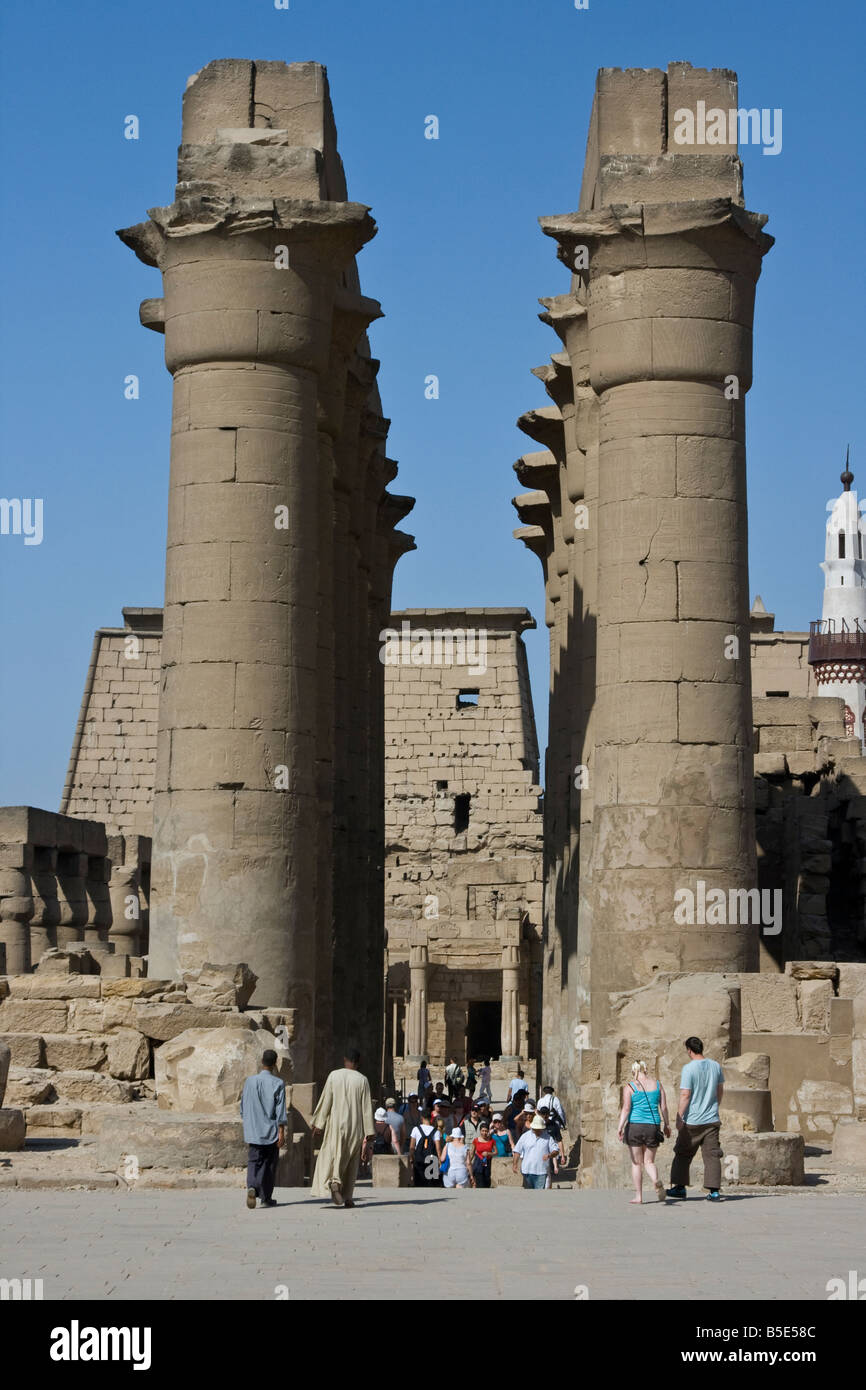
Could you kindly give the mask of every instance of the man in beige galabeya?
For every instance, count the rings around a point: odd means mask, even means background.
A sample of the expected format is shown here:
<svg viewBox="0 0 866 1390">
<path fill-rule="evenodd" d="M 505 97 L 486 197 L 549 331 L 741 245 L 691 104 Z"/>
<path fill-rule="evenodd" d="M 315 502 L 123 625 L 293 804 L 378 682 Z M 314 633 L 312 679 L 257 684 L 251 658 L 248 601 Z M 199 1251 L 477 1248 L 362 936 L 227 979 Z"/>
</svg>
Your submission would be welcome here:
<svg viewBox="0 0 866 1390">
<path fill-rule="evenodd" d="M 350 1048 L 344 1058 L 344 1065 L 329 1074 L 312 1120 L 313 1135 L 324 1132 L 312 1182 L 312 1195 L 331 1198 L 336 1206 L 354 1207 L 353 1192 L 360 1162 L 366 1162 L 371 1148 L 375 1127 L 369 1081 L 358 1070 L 360 1052 Z"/>
</svg>

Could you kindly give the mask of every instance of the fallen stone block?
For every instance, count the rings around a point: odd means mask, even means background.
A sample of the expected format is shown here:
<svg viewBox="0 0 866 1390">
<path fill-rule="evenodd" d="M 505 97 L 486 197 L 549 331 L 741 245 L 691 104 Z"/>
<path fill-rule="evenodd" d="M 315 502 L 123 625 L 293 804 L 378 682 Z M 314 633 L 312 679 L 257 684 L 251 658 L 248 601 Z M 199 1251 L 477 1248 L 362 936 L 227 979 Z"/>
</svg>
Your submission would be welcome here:
<svg viewBox="0 0 866 1390">
<path fill-rule="evenodd" d="M 6 1098 L 11 1104 L 19 1107 L 37 1105 L 50 1102 L 56 1098 L 53 1083 L 54 1071 L 38 1068 L 33 1069 L 14 1067 L 10 1069 L 7 1085 Z"/>
<path fill-rule="evenodd" d="M 791 977 L 783 975 L 754 973 L 741 975 L 742 1032 L 753 1032 L 792 1033 L 799 1030 L 799 1022 L 795 982 Z"/>
<path fill-rule="evenodd" d="M 0 1041 L 4 1042 L 10 1049 L 12 1065 L 17 1067 L 38 1068 L 44 1066 L 44 1043 L 41 1034 L 25 1033 L 4 1033 Z"/>
<path fill-rule="evenodd" d="M 134 1026 L 144 1035 L 156 1042 L 165 1042 L 190 1029 L 238 1028 L 247 1030 L 251 1029 L 251 1022 L 244 1014 L 221 1013 L 216 1010 L 196 1008 L 188 1003 L 160 1003 L 136 1002 L 133 1007 Z"/>
<path fill-rule="evenodd" d="M 833 985 L 831 980 L 826 978 L 800 980 L 799 989 L 801 1024 L 804 1031 L 823 1032 L 829 1031 L 830 1021 L 830 1008 L 833 997 Z"/>
<path fill-rule="evenodd" d="M 121 1029 L 108 1035 L 107 1048 L 107 1071 L 113 1077 L 124 1080 L 137 1081 L 146 1079 L 150 1072 L 150 1047 L 146 1038 L 136 1030 L 128 1029 Z"/>
<path fill-rule="evenodd" d="M 816 961 L 789 961 L 785 968 L 785 974 L 789 975 L 798 980 L 825 980 L 834 981 L 838 976 L 840 967 L 834 962 Z"/>
<path fill-rule="evenodd" d="M 97 1162 L 99 1167 L 112 1171 L 125 1171 L 124 1159 L 132 1159 L 139 1170 L 154 1168 L 183 1169 L 204 1169 L 242 1167 L 246 1165 L 247 1151 L 240 1118 L 212 1115 L 174 1114 L 141 1104 L 132 1111 L 124 1109 L 104 1118 L 97 1140 Z"/>
<path fill-rule="evenodd" d="M 63 1100 L 128 1104 L 135 1099 L 135 1088 L 130 1082 L 122 1081 L 96 1071 L 79 1070 L 54 1073 L 53 1085 L 58 1097 Z"/>
<path fill-rule="evenodd" d="M 107 1060 L 108 1040 L 106 1036 L 68 1033 L 54 1035 L 46 1033 L 43 1037 L 44 1043 L 45 1066 L 60 1071 L 69 1071 L 80 1070 L 97 1071 L 104 1068 Z"/>
<path fill-rule="evenodd" d="M 736 1132 L 722 1128 L 721 1143 L 725 1155 L 722 1161 L 723 1185 L 801 1186 L 804 1181 L 804 1141 L 802 1136 L 793 1134 Z M 692 1173 L 693 1180 L 697 1175 L 693 1166 Z"/>
<path fill-rule="evenodd" d="M 834 1131 L 832 1147 L 832 1155 L 835 1162 L 844 1167 L 855 1167 L 861 1172 L 866 1172 L 866 1121 L 853 1118 L 843 1118 L 838 1120 Z"/>
<path fill-rule="evenodd" d="M 192 1004 L 203 1007 L 226 1008 L 244 1008 L 253 994 L 258 978 L 245 963 L 234 965 L 219 965 L 205 963 L 199 970 L 184 973 L 183 979 L 187 987 L 187 996 Z"/>
<path fill-rule="evenodd" d="M 178 982 L 145 978 L 121 978 L 102 980 L 102 999 L 145 999 L 171 992 L 178 992 Z"/>
<path fill-rule="evenodd" d="M 770 1058 L 768 1054 L 754 1053 L 745 1053 L 738 1056 L 730 1057 L 724 1060 L 723 1067 L 726 1091 L 729 1086 L 736 1089 L 753 1089 L 762 1090 L 768 1088 L 770 1072 Z"/>
<path fill-rule="evenodd" d="M 519 1171 L 514 1174 L 511 1156 L 493 1157 L 491 1161 L 491 1188 L 500 1187 L 522 1187 L 522 1175 Z"/>
<path fill-rule="evenodd" d="M 260 1070 L 263 1050 L 272 1049 L 278 1054 L 278 1074 L 284 1082 L 291 1083 L 292 1072 L 290 1059 L 273 1035 L 263 1030 L 234 1028 L 192 1028 L 171 1039 L 156 1051 L 154 1062 L 157 1097 L 160 1108 L 191 1113 L 217 1113 L 236 1110 L 245 1079 Z M 287 1105 L 291 1107 L 291 1095 L 287 1095 Z"/>
<path fill-rule="evenodd" d="M 27 1112 L 27 1138 L 70 1138 L 79 1136 L 81 1131 L 81 1109 L 75 1106 L 55 1104 L 32 1106 Z"/>
<path fill-rule="evenodd" d="M 305 1187 L 307 1136 L 302 1133 L 291 1134 L 288 1145 L 280 1151 L 276 1181 L 277 1187 Z"/>
<path fill-rule="evenodd" d="M 6 1152 L 19 1150 L 24 1147 L 26 1128 L 25 1118 L 22 1110 L 14 1108 L 0 1108 L 0 1151 Z"/>
<path fill-rule="evenodd" d="M 11 997 L 0 1003 L 0 1032 L 33 1033 L 59 1033 L 66 1030 L 68 1014 L 66 1002 L 58 1000 L 47 1000 L 19 999 Z"/>
<path fill-rule="evenodd" d="M 68 949 L 50 948 L 43 953 L 36 967 L 35 974 L 40 975 L 57 974 L 61 975 L 76 974 L 99 974 L 98 964 L 89 951 L 83 946 L 79 949 Z"/>
<path fill-rule="evenodd" d="M 409 1187 L 409 1178 L 408 1157 L 404 1155 L 378 1155 L 374 1154 L 371 1159 L 372 1183 L 373 1187 L 394 1188 Z"/>
<path fill-rule="evenodd" d="M 159 1190 L 225 1188 L 236 1188 L 240 1194 L 245 1192 L 244 1170 L 236 1168 L 214 1169 L 204 1172 L 175 1171 L 155 1168 L 144 1170 L 136 1181 L 129 1181 L 129 1186 L 138 1189 Z M 275 1186 L 289 1186 L 298 1184 L 280 1183 L 279 1178 Z"/>
<path fill-rule="evenodd" d="M 772 1098 L 770 1090 L 766 1089 L 729 1087 L 727 1083 L 727 1063 L 725 1069 L 726 1081 L 721 1111 L 722 1124 L 727 1128 L 741 1131 L 768 1132 L 773 1130 Z"/>
<path fill-rule="evenodd" d="M 100 1033 L 104 1032 L 104 1025 L 105 1005 L 96 1000 L 83 999 L 70 1001 L 68 1008 L 68 1018 L 67 1027 L 70 1032 Z"/>
<path fill-rule="evenodd" d="M 115 953 L 104 956 L 101 961 L 101 977 L 102 981 L 127 978 L 131 975 L 130 956 L 120 955 Z"/>
<path fill-rule="evenodd" d="M 41 975 L 38 973 L 9 977 L 9 995 L 14 999 L 63 1000 L 77 1000 L 81 999 L 98 1000 L 101 994 L 101 984 L 99 976 L 58 974 Z"/>
</svg>

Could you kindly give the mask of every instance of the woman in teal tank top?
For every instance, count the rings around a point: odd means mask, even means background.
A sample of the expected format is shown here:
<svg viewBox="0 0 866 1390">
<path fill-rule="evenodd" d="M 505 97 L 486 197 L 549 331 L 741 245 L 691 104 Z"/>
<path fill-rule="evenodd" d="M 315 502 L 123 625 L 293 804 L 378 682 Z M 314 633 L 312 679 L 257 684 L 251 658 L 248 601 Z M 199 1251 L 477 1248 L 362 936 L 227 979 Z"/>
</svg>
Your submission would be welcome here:
<svg viewBox="0 0 866 1390">
<path fill-rule="evenodd" d="M 636 1061 L 631 1068 L 632 1080 L 623 1087 L 622 1104 L 617 1137 L 629 1147 L 632 1165 L 632 1175 L 636 1194 L 631 1200 L 631 1204 L 642 1204 L 643 1169 L 653 1184 L 658 1201 L 666 1201 L 665 1187 L 659 1179 L 655 1162 L 656 1150 L 661 1140 L 661 1130 L 667 1138 L 670 1133 L 666 1095 L 660 1081 L 651 1076 L 644 1061 Z"/>
</svg>

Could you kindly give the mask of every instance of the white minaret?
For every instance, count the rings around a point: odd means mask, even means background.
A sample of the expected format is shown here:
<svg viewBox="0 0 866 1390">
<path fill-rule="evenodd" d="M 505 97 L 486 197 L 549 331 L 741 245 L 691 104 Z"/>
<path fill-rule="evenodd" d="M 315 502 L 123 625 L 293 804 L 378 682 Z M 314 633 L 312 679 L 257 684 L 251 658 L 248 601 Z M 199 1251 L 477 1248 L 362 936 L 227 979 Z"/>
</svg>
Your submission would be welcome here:
<svg viewBox="0 0 866 1390">
<path fill-rule="evenodd" d="M 825 559 L 821 566 L 825 579 L 821 621 L 811 625 L 809 661 L 813 667 L 819 695 L 842 697 L 845 702 L 846 733 L 860 740 L 861 748 L 866 748 L 866 594 L 866 520 L 861 514 L 856 491 L 850 490 L 853 479 L 846 453 L 846 467 L 841 476 L 844 492 L 827 503 L 829 517 L 826 528 Z"/>
</svg>

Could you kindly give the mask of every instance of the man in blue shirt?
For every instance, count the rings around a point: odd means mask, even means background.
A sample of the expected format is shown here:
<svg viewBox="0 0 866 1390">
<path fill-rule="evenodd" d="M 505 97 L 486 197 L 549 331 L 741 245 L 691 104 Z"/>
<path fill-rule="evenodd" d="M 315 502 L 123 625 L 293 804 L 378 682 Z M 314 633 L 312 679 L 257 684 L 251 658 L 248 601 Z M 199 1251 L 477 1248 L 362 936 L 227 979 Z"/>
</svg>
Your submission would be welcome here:
<svg viewBox="0 0 866 1390">
<path fill-rule="evenodd" d="M 682 1199 L 687 1197 L 691 1161 L 700 1147 L 704 1168 L 704 1185 L 708 1190 L 708 1200 L 720 1201 L 721 1170 L 720 1119 L 719 1109 L 724 1093 L 724 1073 L 718 1063 L 703 1056 L 703 1041 L 693 1035 L 686 1040 L 685 1045 L 690 1061 L 682 1068 L 680 1096 L 676 1120 L 677 1134 L 671 1171 L 671 1186 L 666 1193 L 668 1197 Z"/>
<path fill-rule="evenodd" d="M 269 1048 L 262 1053 L 262 1068 L 256 1075 L 248 1077 L 244 1084 L 240 1104 L 244 1138 L 248 1145 L 247 1191 L 246 1204 L 249 1209 L 255 1209 L 257 1196 L 261 1197 L 261 1206 L 272 1207 L 277 1205 L 273 1195 L 280 1147 L 284 1146 L 287 1118 L 284 1081 L 276 1074 L 277 1053 Z"/>
</svg>

